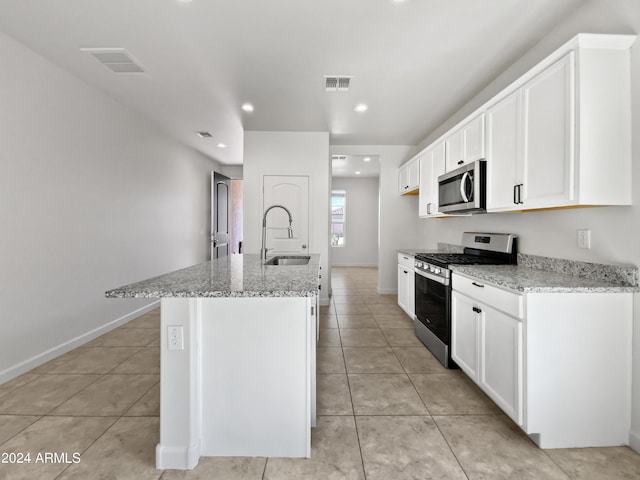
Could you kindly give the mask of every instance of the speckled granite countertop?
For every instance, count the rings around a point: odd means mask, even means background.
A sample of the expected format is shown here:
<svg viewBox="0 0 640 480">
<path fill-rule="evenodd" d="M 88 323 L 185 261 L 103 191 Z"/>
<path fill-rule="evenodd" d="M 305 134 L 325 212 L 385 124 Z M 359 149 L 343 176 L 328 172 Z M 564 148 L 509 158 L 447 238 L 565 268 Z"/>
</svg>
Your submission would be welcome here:
<svg viewBox="0 0 640 480">
<path fill-rule="evenodd" d="M 640 291 L 639 287 L 628 284 L 608 282 L 601 279 L 584 277 L 535 268 L 521 266 L 507 265 L 453 265 L 450 267 L 453 272 L 460 273 L 497 286 L 520 292 L 574 293 L 603 293 L 610 292 L 614 293 L 635 292 Z M 455 289 L 455 279 L 452 284 Z"/>
<path fill-rule="evenodd" d="M 401 254 L 405 254 L 410 256 L 414 256 L 418 253 L 423 253 L 428 251 L 429 250 L 421 249 L 399 249 L 398 248 L 397 253 Z"/>
<path fill-rule="evenodd" d="M 302 297 L 315 296 L 318 292 L 318 279 L 320 255 L 312 254 L 308 265 L 298 265 L 280 266 L 262 265 L 259 254 L 245 254 L 243 255 L 234 255 L 196 265 L 108 291 L 104 294 L 109 298 L 151 298 L 174 297 L 191 298 L 200 297 Z"/>
</svg>

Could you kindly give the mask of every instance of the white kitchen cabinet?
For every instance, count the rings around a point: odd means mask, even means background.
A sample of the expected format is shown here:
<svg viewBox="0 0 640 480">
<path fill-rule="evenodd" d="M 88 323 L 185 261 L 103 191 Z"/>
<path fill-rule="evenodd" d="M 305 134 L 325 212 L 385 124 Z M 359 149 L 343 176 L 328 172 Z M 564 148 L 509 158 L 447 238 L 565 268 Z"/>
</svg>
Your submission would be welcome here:
<svg viewBox="0 0 640 480">
<path fill-rule="evenodd" d="M 454 291 L 451 300 L 452 329 L 451 336 L 452 358 L 465 373 L 478 384 L 479 365 L 480 361 L 479 354 L 479 335 L 480 323 L 479 319 L 480 311 L 476 312 L 473 301 L 464 295 Z"/>
<path fill-rule="evenodd" d="M 631 102 L 629 49 L 636 37 L 620 35 L 593 35 L 581 34 L 558 50 L 480 109 L 486 111 L 487 135 L 487 212 L 586 206 L 631 204 L 631 120 L 628 106 Z"/>
<path fill-rule="evenodd" d="M 482 309 L 480 320 L 480 350 L 482 358 L 478 382 L 481 388 L 519 425 L 523 425 L 523 387 L 523 374 L 522 370 L 523 352 L 522 320 L 505 314 L 500 311 L 485 305 Z"/>
<path fill-rule="evenodd" d="M 415 316 L 415 284 L 414 261 L 414 257 L 408 254 L 398 253 L 398 305 L 413 319 Z"/>
<path fill-rule="evenodd" d="M 419 169 L 420 155 L 418 155 L 400 167 L 399 172 L 399 192 L 401 195 L 408 194 L 418 194 L 420 176 Z"/>
<path fill-rule="evenodd" d="M 488 109 L 486 115 L 487 139 L 487 176 L 486 203 L 488 211 L 498 211 L 517 210 L 521 209 L 517 196 L 519 186 L 523 184 L 522 120 L 521 90 L 518 90 L 500 101 Z"/>
<path fill-rule="evenodd" d="M 631 339 L 633 308 L 633 293 L 574 291 L 568 292 L 539 291 L 520 293 L 504 289 L 473 277 L 454 272 L 452 276 L 452 358 L 473 381 L 542 448 L 576 448 L 627 444 L 631 409 Z"/>
<path fill-rule="evenodd" d="M 573 101 L 573 54 L 570 53 L 532 79 L 522 88 L 514 92 L 487 110 L 487 211 L 522 210 L 532 208 L 544 208 L 571 204 L 575 200 L 574 175 L 575 170 Z"/>
<path fill-rule="evenodd" d="M 543 208 L 575 204 L 575 181 L 574 176 L 576 171 L 574 145 L 575 133 L 574 103 L 575 99 L 574 64 L 574 54 L 570 53 L 528 82 L 522 89 L 523 98 L 524 134 L 524 176 L 521 186 L 517 188 L 516 199 L 523 208 Z"/>
<path fill-rule="evenodd" d="M 452 294 L 452 357 L 464 372 L 484 390 L 518 425 L 522 425 L 522 321 L 457 291 Z M 478 288 L 493 288 L 483 286 Z"/>
<path fill-rule="evenodd" d="M 481 113 L 467 121 L 465 124 L 451 132 L 445 139 L 446 149 L 446 171 L 449 172 L 465 164 L 481 159 L 485 158 L 485 144 L 484 113 Z"/>
<path fill-rule="evenodd" d="M 438 177 L 445 173 L 445 143 L 441 142 L 425 152 L 420 159 L 420 179 L 419 202 L 419 216 L 422 218 L 442 215 L 438 210 Z"/>
</svg>

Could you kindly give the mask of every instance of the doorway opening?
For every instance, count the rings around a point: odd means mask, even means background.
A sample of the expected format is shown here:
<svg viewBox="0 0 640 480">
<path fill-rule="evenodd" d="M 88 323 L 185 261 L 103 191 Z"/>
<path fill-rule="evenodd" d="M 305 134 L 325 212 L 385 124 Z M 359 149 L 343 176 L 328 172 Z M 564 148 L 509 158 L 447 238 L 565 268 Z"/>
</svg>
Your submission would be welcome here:
<svg viewBox="0 0 640 480">
<path fill-rule="evenodd" d="M 211 207 L 210 230 L 210 256 L 211 260 L 229 255 L 242 253 L 243 229 L 243 180 L 230 178 L 217 172 L 211 172 Z"/>
<path fill-rule="evenodd" d="M 334 154 L 331 159 L 331 239 L 331 267 L 377 267 L 378 263 L 379 193 L 380 157 L 376 155 L 352 154 L 348 155 Z"/>
</svg>

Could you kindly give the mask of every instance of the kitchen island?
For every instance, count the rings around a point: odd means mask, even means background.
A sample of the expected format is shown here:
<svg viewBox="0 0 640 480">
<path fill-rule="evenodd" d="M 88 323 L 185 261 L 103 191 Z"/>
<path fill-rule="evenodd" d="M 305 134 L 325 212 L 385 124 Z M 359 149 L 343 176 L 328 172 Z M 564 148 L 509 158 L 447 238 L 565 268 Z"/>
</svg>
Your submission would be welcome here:
<svg viewBox="0 0 640 480">
<path fill-rule="evenodd" d="M 160 441 L 156 449 L 156 468 L 193 469 L 202 456 L 310 457 L 311 427 L 315 425 L 315 362 L 317 335 L 317 307 L 319 255 L 311 255 L 307 265 L 263 265 L 258 255 L 244 254 L 218 259 L 105 292 L 108 298 L 161 298 L 161 374 Z"/>
</svg>

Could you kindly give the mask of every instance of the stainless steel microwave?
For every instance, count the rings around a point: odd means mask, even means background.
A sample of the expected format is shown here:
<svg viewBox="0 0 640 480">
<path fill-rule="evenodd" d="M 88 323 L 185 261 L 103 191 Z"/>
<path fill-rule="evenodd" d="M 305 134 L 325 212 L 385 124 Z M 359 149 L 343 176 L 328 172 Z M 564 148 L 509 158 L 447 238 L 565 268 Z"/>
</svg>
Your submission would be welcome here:
<svg viewBox="0 0 640 480">
<path fill-rule="evenodd" d="M 477 160 L 438 177 L 438 189 L 439 211 L 445 213 L 465 213 L 482 212 L 486 211 L 486 160 Z"/>
</svg>

